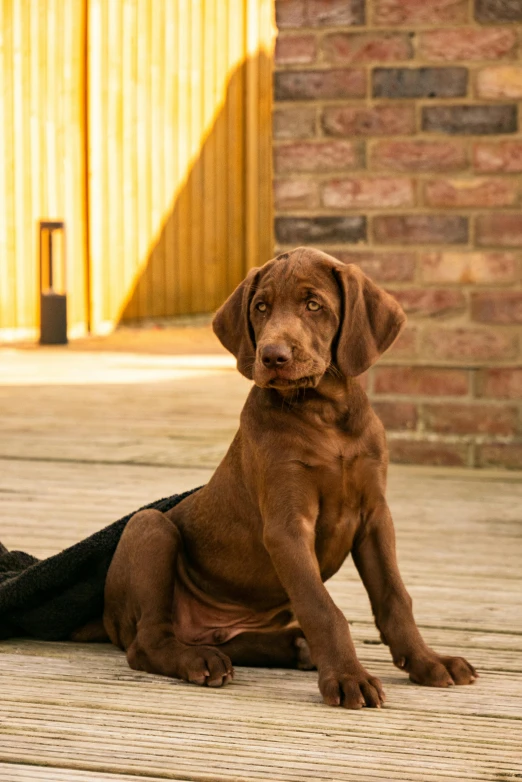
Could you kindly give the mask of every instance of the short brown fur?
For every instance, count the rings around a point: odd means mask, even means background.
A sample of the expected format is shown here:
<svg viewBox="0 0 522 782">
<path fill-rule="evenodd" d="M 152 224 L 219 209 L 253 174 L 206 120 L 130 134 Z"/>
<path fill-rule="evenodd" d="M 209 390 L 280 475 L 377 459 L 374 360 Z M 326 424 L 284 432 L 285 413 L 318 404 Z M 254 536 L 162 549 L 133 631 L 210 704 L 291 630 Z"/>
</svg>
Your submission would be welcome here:
<svg viewBox="0 0 522 782">
<path fill-rule="evenodd" d="M 298 248 L 252 271 L 216 314 L 213 327 L 222 344 L 236 356 L 239 371 L 255 381 L 241 414 L 240 427 L 227 454 L 207 485 L 165 514 L 153 510 L 139 512 L 127 524 L 107 576 L 104 624 L 111 641 L 126 650 L 130 667 L 218 687 L 233 678 L 233 664 L 318 668 L 320 690 L 326 703 L 351 708 L 383 705 L 384 695 L 380 681 L 365 670 L 356 657 L 347 622 L 323 585 L 340 567 L 350 552 L 370 597 L 376 624 L 398 667 L 407 671 L 414 682 L 440 687 L 474 682 L 477 673 L 465 659 L 438 655 L 425 644 L 414 621 L 411 601 L 397 569 L 393 523 L 385 498 L 387 451 L 384 430 L 355 377 L 366 370 L 393 342 L 406 319 L 398 304 L 353 266 L 346 266 L 320 251 Z"/>
</svg>

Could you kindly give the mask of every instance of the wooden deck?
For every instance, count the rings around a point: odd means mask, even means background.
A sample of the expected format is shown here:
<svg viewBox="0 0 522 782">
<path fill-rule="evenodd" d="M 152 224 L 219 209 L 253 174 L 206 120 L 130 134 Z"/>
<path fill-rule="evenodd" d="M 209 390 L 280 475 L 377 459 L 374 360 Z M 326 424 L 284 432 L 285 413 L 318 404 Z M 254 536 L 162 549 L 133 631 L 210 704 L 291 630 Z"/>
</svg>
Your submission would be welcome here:
<svg viewBox="0 0 522 782">
<path fill-rule="evenodd" d="M 314 673 L 238 668 L 233 685 L 218 691 L 130 671 L 121 652 L 107 645 L 50 644 L 17 640 L 0 643 L 0 780 L 46 782 L 122 782 L 170 779 L 204 782 L 344 780 L 514 780 L 522 778 L 522 474 L 395 468 L 391 470 L 389 496 L 396 523 L 401 567 L 427 641 L 439 649 L 466 655 L 481 672 L 477 685 L 440 691 L 414 686 L 392 666 L 387 649 L 379 644 L 365 594 L 350 561 L 330 583 L 332 594 L 350 619 L 360 658 L 384 683 L 388 699 L 385 709 L 350 712 L 322 705 Z M 232 368 L 233 362 L 221 353 L 185 356 L 178 344 L 178 355 L 70 350 L 0 350 L 0 539 L 8 546 L 47 556 L 154 498 L 205 482 L 230 441 L 248 385 Z"/>
</svg>

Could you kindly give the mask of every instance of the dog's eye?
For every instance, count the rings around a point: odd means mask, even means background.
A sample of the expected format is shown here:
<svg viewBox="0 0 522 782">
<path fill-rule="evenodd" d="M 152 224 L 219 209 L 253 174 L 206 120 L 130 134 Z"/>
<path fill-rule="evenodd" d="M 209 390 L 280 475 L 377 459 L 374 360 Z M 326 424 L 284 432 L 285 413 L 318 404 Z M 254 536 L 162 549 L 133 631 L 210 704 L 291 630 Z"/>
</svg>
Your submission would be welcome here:
<svg viewBox="0 0 522 782">
<path fill-rule="evenodd" d="M 317 301 L 313 300 L 309 300 L 306 306 L 308 310 L 313 311 L 317 311 L 321 309 L 321 306 Z"/>
<path fill-rule="evenodd" d="M 266 303 L 262 302 L 258 302 L 255 306 L 255 309 L 260 312 L 264 312 L 267 310 L 267 306 Z"/>
</svg>

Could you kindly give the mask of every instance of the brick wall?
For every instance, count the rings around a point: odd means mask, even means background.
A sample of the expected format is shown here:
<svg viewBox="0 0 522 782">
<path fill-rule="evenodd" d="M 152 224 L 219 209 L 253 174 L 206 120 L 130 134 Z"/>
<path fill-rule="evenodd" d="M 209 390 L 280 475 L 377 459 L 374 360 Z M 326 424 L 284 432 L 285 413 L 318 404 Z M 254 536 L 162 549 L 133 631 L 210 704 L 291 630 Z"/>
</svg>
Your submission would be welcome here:
<svg viewBox="0 0 522 782">
<path fill-rule="evenodd" d="M 522 115 L 518 104 L 522 95 L 522 0 L 276 0 L 278 34 L 274 83 L 274 165 L 275 231 L 278 250 L 302 244 L 317 246 L 348 262 L 353 262 L 396 296 L 409 316 L 409 326 L 398 343 L 366 379 L 371 400 L 388 429 L 391 456 L 395 461 L 454 465 L 522 467 Z"/>
</svg>

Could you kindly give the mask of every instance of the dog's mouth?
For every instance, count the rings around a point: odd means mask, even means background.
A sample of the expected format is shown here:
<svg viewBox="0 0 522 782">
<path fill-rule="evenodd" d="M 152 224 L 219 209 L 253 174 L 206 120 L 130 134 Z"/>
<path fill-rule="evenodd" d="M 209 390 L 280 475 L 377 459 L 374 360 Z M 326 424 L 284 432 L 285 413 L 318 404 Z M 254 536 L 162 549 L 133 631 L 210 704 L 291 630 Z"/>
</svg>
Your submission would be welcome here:
<svg viewBox="0 0 522 782">
<path fill-rule="evenodd" d="M 297 389 L 316 388 L 325 373 L 318 367 L 310 364 L 306 367 L 302 367 L 300 371 L 304 374 L 299 374 L 299 368 L 295 367 L 287 369 L 275 369 L 268 372 L 261 372 L 255 382 L 262 387 L 275 389 L 281 391 Z"/>
<path fill-rule="evenodd" d="M 267 368 L 260 361 L 256 362 L 254 369 L 254 381 L 258 387 L 278 390 L 282 392 L 298 389 L 316 388 L 324 375 L 326 368 L 321 362 L 307 357 L 305 360 L 293 360 L 289 365 L 278 368 Z"/>
<path fill-rule="evenodd" d="M 286 378 L 277 375 L 269 380 L 265 387 L 283 390 L 306 388 L 315 388 L 320 381 L 321 375 L 312 375 L 295 378 Z"/>
</svg>

